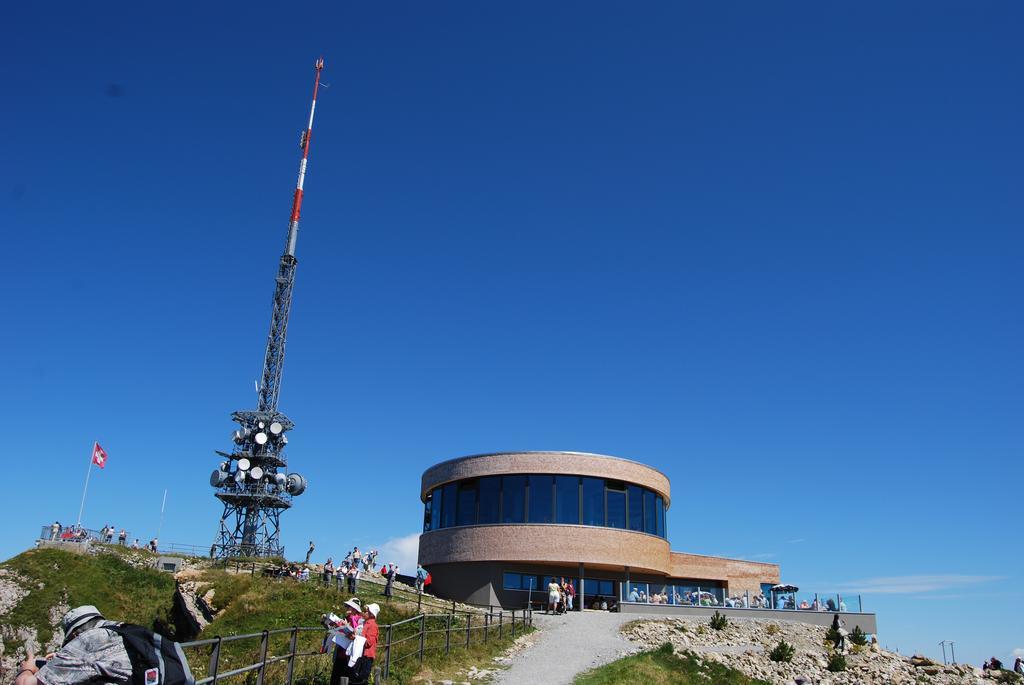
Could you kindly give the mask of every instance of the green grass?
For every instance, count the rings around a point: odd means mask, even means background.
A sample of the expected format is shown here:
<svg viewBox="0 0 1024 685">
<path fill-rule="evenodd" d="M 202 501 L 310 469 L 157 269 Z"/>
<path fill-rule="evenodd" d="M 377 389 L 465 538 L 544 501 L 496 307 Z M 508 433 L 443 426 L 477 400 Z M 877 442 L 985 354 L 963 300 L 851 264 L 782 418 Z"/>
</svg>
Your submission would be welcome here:
<svg viewBox="0 0 1024 685">
<path fill-rule="evenodd" d="M 38 549 L 25 552 L 6 561 L 0 567 L 18 573 L 24 580 L 24 586 L 31 591 L 21 602 L 0 619 L 6 625 L 31 627 L 36 630 L 40 644 L 45 645 L 54 633 L 49 616 L 51 607 L 64 603 L 71 607 L 83 604 L 94 604 L 106 616 L 158 629 L 172 637 L 171 612 L 173 604 L 174 580 L 169 574 L 146 568 L 136 568 L 126 563 L 118 556 L 101 554 L 90 556 L 54 549 Z M 5 646 L 6 650 L 22 646 L 17 640 L 9 640 Z"/>
<path fill-rule="evenodd" d="M 104 546 L 102 554 L 84 555 L 57 549 L 30 550 L 0 565 L 18 574 L 28 593 L 18 605 L 0 618 L 2 625 L 34 627 L 43 646 L 52 638 L 51 608 L 58 605 L 94 604 L 110 619 L 142 624 L 174 638 L 173 603 L 175 584 L 172 574 L 131 565 L 153 560 L 151 553 Z M 215 619 L 196 640 L 318 625 L 322 614 L 331 611 L 341 614 L 342 604 L 350 595 L 320 584 L 318 577 L 303 584 L 290 579 L 273 579 L 214 568 L 197 573 L 191 578 L 214 589 L 213 604 L 219 611 Z M 450 653 L 446 655 L 444 629 L 449 619 L 439 615 L 452 605 L 424 595 L 422 610 L 435 615 L 425 619 L 427 631 L 422 668 L 418 656 L 419 640 L 415 637 L 393 647 L 394 663 L 389 681 L 398 685 L 443 677 L 453 679 L 471 666 L 493 668 L 493 657 L 502 653 L 513 641 L 506 617 L 500 642 L 496 625 L 488 630 L 488 642 L 483 644 L 483 616 L 472 616 L 471 647 L 465 648 L 466 617 L 458 613 L 451 620 Z M 382 626 L 419 615 L 416 593 L 396 586 L 394 599 L 386 603 L 382 586 L 361 580 L 357 596 L 364 605 L 375 602 L 382 607 L 378 622 Z M 219 672 L 259 661 L 262 636 L 258 637 L 222 643 Z M 295 663 L 296 681 L 299 685 L 324 685 L 330 674 L 330 655 L 300 657 Z M 208 670 L 210 646 L 187 648 L 186 653 L 196 678 L 205 676 Z M 321 629 L 298 632 L 298 651 L 317 652 L 325 633 Z M 283 655 L 289 651 L 290 630 L 268 637 L 268 656 Z M 286 662 L 267 667 L 266 683 L 282 682 Z M 414 635 L 420 627 L 417 621 L 394 629 L 394 640 Z M 383 666 L 385 630 L 381 630 L 378 664 Z M 10 653 L 22 646 L 17 640 L 6 640 L 5 649 Z M 232 682 L 255 683 L 255 672 Z"/>
<path fill-rule="evenodd" d="M 764 681 L 753 679 L 736 670 L 717 663 L 700 661 L 687 653 L 675 654 L 671 645 L 667 643 L 656 649 L 626 657 L 578 676 L 574 681 L 576 685 L 623 685 L 627 684 L 660 685 L 706 685 L 710 683 L 717 685 L 768 685 Z"/>
</svg>

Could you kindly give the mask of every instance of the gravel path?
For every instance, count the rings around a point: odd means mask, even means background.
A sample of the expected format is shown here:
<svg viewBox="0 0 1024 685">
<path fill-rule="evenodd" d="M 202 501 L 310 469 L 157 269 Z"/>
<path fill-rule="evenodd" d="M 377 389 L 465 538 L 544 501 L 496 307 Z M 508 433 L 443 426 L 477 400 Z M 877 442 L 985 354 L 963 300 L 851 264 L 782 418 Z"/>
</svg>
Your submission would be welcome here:
<svg viewBox="0 0 1024 685">
<path fill-rule="evenodd" d="M 492 682 L 497 684 L 520 685 L 539 683 L 546 685 L 570 685 L 576 675 L 584 671 L 613 661 L 637 650 L 637 646 L 625 639 L 619 632 L 620 625 L 641 616 L 633 614 L 624 614 L 593 611 L 552 616 L 534 613 L 534 623 L 539 633 L 534 645 L 513 657 L 510 667 L 498 673 Z"/>
</svg>

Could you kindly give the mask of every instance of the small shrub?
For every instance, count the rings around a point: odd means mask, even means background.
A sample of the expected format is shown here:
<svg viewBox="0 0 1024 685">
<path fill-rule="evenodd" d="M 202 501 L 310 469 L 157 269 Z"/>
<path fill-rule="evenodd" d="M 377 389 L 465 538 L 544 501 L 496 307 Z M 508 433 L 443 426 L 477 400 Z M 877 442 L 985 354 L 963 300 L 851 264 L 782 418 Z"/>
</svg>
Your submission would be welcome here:
<svg viewBox="0 0 1024 685">
<path fill-rule="evenodd" d="M 795 648 L 783 639 L 769 652 L 769 659 L 775 662 L 780 662 L 787 663 L 791 662 L 795 653 Z"/>
<path fill-rule="evenodd" d="M 838 672 L 845 671 L 847 667 L 846 659 L 844 655 L 838 653 L 834 653 L 830 655 L 827 666 L 827 670 L 831 672 Z"/>
<path fill-rule="evenodd" d="M 722 614 L 716 610 L 710 619 L 709 624 L 712 629 L 719 631 L 723 630 L 728 624 L 728 620 L 725 615 Z"/>
<path fill-rule="evenodd" d="M 776 624 L 769 624 L 766 628 L 766 634 L 772 636 L 780 633 L 781 631 L 780 627 Z"/>
<path fill-rule="evenodd" d="M 861 630 L 860 626 L 855 626 L 853 630 L 849 634 L 850 641 L 855 645 L 863 646 L 867 644 L 867 635 Z"/>
</svg>

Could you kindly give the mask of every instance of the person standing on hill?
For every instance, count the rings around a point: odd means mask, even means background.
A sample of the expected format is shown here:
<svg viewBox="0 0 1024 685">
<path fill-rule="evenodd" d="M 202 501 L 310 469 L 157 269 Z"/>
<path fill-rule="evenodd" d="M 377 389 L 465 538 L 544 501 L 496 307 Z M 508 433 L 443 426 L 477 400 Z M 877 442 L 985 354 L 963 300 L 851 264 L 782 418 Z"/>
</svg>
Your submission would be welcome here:
<svg viewBox="0 0 1024 685">
<path fill-rule="evenodd" d="M 358 658 L 352 669 L 352 674 L 349 685 L 367 685 L 372 673 L 379 634 L 377 619 L 380 609 L 379 605 L 372 603 L 363 608 L 363 619 L 362 636 L 365 640 L 362 651 L 362 655 Z"/>
<path fill-rule="evenodd" d="M 126 542 L 127 534 L 126 530 L 122 528 L 120 531 L 118 538 L 120 546 L 125 546 Z"/>
<path fill-rule="evenodd" d="M 348 580 L 348 592 L 352 594 L 357 594 L 357 588 L 360 572 L 358 562 L 353 562 L 349 568 L 347 576 Z"/>
<path fill-rule="evenodd" d="M 417 592 L 423 592 L 425 582 L 428 574 L 421 564 L 417 564 L 417 569 L 415 575 L 415 583 Z"/>
<path fill-rule="evenodd" d="M 548 586 L 548 604 L 546 613 L 552 614 L 557 612 L 557 608 L 561 592 L 560 586 L 554 577 L 552 577 Z"/>
<path fill-rule="evenodd" d="M 563 586 L 566 597 L 566 611 L 573 611 L 575 593 L 575 589 L 570 579 L 566 580 L 563 580 Z"/>
<path fill-rule="evenodd" d="M 333 577 L 334 571 L 333 558 L 329 556 L 323 568 L 323 582 L 325 585 L 329 585 L 332 575 Z"/>
<path fill-rule="evenodd" d="M 389 564 L 385 571 L 384 576 L 386 579 L 386 583 L 384 593 L 385 601 L 390 601 L 393 595 L 393 586 L 396 570 L 393 564 Z"/>
</svg>

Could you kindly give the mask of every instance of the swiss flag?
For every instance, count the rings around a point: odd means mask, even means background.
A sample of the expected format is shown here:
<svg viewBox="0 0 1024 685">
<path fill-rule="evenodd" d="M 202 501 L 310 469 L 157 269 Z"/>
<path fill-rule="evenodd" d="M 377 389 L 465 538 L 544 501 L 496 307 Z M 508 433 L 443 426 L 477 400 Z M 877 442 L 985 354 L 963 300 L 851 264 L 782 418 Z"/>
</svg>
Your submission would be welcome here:
<svg viewBox="0 0 1024 685">
<path fill-rule="evenodd" d="M 94 445 L 92 456 L 92 463 L 100 467 L 101 469 L 104 468 L 108 457 L 104 449 L 96 442 Z"/>
</svg>

